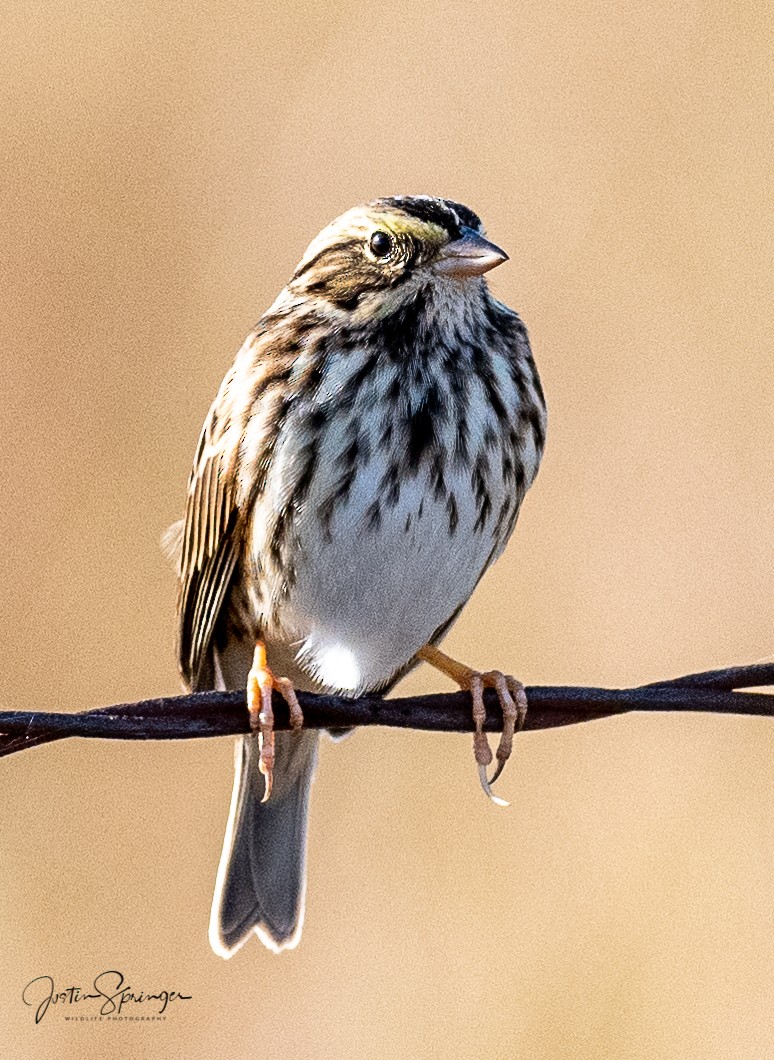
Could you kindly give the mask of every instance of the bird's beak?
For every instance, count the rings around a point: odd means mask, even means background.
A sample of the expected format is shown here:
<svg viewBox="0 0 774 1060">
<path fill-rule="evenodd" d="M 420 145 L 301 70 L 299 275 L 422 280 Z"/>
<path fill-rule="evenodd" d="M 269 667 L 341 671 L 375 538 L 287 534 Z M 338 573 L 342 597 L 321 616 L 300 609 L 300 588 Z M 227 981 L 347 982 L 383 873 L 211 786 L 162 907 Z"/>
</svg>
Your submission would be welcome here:
<svg viewBox="0 0 774 1060">
<path fill-rule="evenodd" d="M 508 256 L 504 251 L 471 229 L 463 226 L 461 237 L 451 242 L 445 246 L 436 265 L 436 270 L 444 275 L 459 278 L 483 274 L 507 260 Z"/>
</svg>

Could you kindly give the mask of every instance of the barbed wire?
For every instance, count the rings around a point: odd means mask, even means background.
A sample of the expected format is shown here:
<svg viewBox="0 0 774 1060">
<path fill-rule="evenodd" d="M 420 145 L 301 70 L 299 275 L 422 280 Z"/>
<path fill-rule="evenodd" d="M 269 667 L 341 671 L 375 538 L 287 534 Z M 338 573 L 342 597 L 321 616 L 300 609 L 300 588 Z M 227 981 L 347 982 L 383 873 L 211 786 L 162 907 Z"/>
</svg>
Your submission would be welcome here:
<svg viewBox="0 0 774 1060">
<path fill-rule="evenodd" d="M 239 734 L 250 731 L 244 691 L 209 691 L 115 705 L 77 713 L 49 712 L 0 712 L 0 757 L 68 737 L 144 740 L 192 739 Z M 774 693 L 752 693 L 739 690 L 774 685 L 774 662 L 709 671 L 628 689 L 614 689 L 568 686 L 535 686 L 526 688 L 529 707 L 525 727 L 526 731 L 564 726 L 634 712 L 690 711 L 774 717 Z M 298 692 L 306 727 L 330 730 L 373 725 L 445 732 L 469 732 L 473 730 L 469 693 L 456 692 L 387 699 L 373 694 L 355 699 Z M 484 693 L 488 712 L 485 730 L 494 732 L 502 730 L 502 718 L 494 691 Z M 290 727 L 287 706 L 281 697 L 274 694 L 275 728 L 283 731 Z"/>
</svg>

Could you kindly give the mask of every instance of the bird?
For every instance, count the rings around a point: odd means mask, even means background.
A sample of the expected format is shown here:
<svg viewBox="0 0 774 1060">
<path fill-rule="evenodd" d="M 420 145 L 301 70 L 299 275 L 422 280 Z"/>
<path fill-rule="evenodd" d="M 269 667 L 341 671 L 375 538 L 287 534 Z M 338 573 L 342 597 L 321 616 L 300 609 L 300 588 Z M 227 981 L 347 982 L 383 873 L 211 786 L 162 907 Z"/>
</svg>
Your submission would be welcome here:
<svg viewBox="0 0 774 1060">
<path fill-rule="evenodd" d="M 208 939 L 216 955 L 231 957 L 253 933 L 274 953 L 298 945 L 304 916 L 309 795 L 317 761 L 319 732 L 304 728 L 297 690 L 356 696 L 386 691 L 422 660 L 471 693 L 475 759 L 486 794 L 505 763 L 527 707 L 523 684 L 502 671 L 481 672 L 450 657 L 438 647 L 485 572 L 503 552 L 539 466 L 545 442 L 546 403 L 525 327 L 517 313 L 492 296 L 485 275 L 509 257 L 487 238 L 480 217 L 461 203 L 427 194 L 379 198 L 345 212 L 314 237 L 285 287 L 245 340 L 204 419 L 189 481 L 184 520 L 169 530 L 168 547 L 178 552 L 178 663 L 188 689 L 245 689 L 251 725 L 237 743 L 233 794 L 212 907 Z M 486 778 L 493 757 L 483 730 L 485 688 L 494 687 L 504 718 L 494 777 Z M 273 690 L 287 701 L 292 731 L 273 733 Z"/>
</svg>

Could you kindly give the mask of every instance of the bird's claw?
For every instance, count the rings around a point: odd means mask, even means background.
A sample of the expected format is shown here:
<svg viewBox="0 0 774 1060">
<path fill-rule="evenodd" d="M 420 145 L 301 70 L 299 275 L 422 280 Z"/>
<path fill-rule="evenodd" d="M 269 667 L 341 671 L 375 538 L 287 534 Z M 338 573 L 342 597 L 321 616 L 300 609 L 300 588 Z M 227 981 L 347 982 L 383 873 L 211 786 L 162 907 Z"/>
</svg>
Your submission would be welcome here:
<svg viewBox="0 0 774 1060">
<path fill-rule="evenodd" d="M 254 663 L 248 676 L 247 693 L 251 730 L 258 735 L 259 755 L 259 770 L 265 779 L 265 788 L 262 802 L 266 802 L 270 796 L 273 784 L 274 746 L 274 717 L 272 699 L 274 680 L 272 673 L 266 666 Z"/>
<path fill-rule="evenodd" d="M 492 790 L 490 781 L 487 777 L 487 773 L 486 766 L 479 764 L 478 769 L 481 786 L 484 792 L 491 801 L 498 806 L 507 807 L 511 804 L 508 801 L 496 795 Z"/>
<path fill-rule="evenodd" d="M 495 796 L 491 785 L 498 779 L 511 755 L 515 733 L 523 728 L 527 711 L 527 699 L 523 684 L 513 677 L 496 670 L 484 673 L 473 672 L 470 677 L 469 685 L 472 701 L 472 711 L 475 728 L 474 739 L 474 754 L 478 767 L 481 786 L 487 796 L 498 805 L 507 806 L 507 801 Z M 491 778 L 487 778 L 487 767 L 492 761 L 492 753 L 483 729 L 486 716 L 483 688 L 492 688 L 496 691 L 503 714 L 503 730 L 496 752 L 497 765 Z"/>
<path fill-rule="evenodd" d="M 288 678 L 276 677 L 268 667 L 266 661 L 265 647 L 260 643 L 256 647 L 253 664 L 248 676 L 247 689 L 247 696 L 251 730 L 258 734 L 259 746 L 259 770 L 265 779 L 265 788 L 262 802 L 268 801 L 272 792 L 275 751 L 274 746 L 274 715 L 272 701 L 272 692 L 276 688 L 288 704 L 291 726 L 294 731 L 300 731 L 303 725 L 303 712 L 298 700 L 292 683 Z"/>
</svg>

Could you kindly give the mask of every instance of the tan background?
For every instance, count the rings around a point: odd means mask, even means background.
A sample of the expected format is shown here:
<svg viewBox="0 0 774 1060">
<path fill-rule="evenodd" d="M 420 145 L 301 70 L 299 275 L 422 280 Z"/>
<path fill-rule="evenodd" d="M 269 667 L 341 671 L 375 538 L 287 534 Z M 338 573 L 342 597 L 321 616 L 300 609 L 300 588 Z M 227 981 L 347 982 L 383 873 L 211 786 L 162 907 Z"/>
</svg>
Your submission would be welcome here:
<svg viewBox="0 0 774 1060">
<path fill-rule="evenodd" d="M 5 707 L 77 709 L 174 691 L 174 581 L 156 542 L 179 513 L 200 421 L 233 354 L 317 230 L 345 207 L 379 194 L 431 191 L 470 203 L 512 257 L 492 285 L 528 322 L 551 408 L 550 439 L 544 466 L 507 555 L 486 579 L 447 643 L 475 665 L 510 667 L 530 683 L 631 684 L 764 657 L 772 653 L 772 214 L 767 5 L 699 2 L 434 4 L 78 3 L 10 0 L 2 10 L 0 211 L 2 406 L 2 700 Z M 0 762 L 0 1039 L 13 1057 L 295 1057 L 762 1058 L 774 1055 L 774 729 L 766 720 L 643 716 L 524 737 L 500 790 L 514 802 L 509 812 L 487 805 L 476 784 L 469 739 L 370 730 L 324 752 L 313 799 L 307 927 L 299 951 L 277 959 L 253 943 L 228 964 L 210 954 L 205 929 L 231 784 L 231 740 L 156 745 L 68 742 Z M 179 988 L 194 995 L 162 1024 L 69 1024 L 54 1010 L 35 1028 L 20 991 L 36 974 L 83 985 L 105 967 L 121 967 L 137 989 Z M 422 671 L 403 687 L 440 690 L 443 680 Z"/>
</svg>

